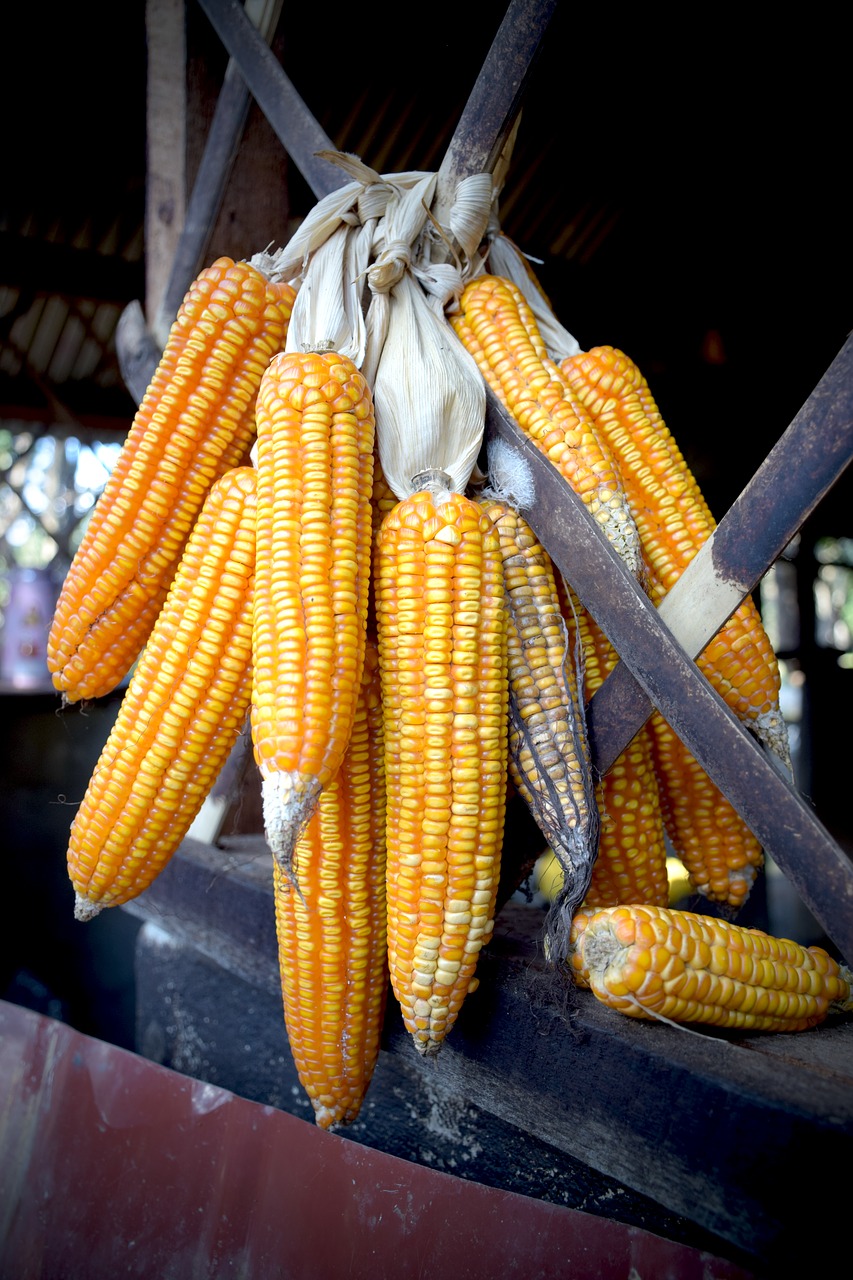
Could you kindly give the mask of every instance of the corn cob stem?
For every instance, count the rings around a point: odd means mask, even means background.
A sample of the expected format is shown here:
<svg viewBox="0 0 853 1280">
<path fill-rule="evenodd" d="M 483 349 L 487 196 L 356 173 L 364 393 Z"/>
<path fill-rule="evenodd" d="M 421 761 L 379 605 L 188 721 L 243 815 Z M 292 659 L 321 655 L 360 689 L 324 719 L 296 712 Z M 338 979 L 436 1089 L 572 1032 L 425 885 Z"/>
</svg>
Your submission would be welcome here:
<svg viewBox="0 0 853 1280">
<path fill-rule="evenodd" d="M 370 566 L 374 425 L 372 398 L 363 377 L 350 360 L 333 352 L 287 353 L 275 357 L 264 374 L 257 401 L 257 458 L 258 493 L 256 603 L 253 637 L 254 678 L 251 720 L 255 758 L 261 772 L 266 838 L 285 873 L 289 876 L 295 843 L 317 804 L 318 798 L 340 767 L 351 734 L 364 659 Z"/>
<path fill-rule="evenodd" d="M 425 1055 L 437 1052 L 455 1021 L 465 997 L 476 985 L 475 973 L 480 949 L 491 935 L 499 879 L 507 780 L 507 619 L 498 534 L 476 502 L 437 487 L 401 501 L 386 517 L 377 536 L 375 587 L 386 744 L 388 949 L 391 983 L 417 1050 Z"/>
<path fill-rule="evenodd" d="M 295 291 L 287 284 L 272 284 L 252 263 L 221 258 L 200 274 L 185 298 L 148 391 L 140 405 L 116 465 L 95 508 L 61 590 L 48 640 L 48 667 L 65 703 L 104 696 L 117 686 L 133 665 L 153 628 L 191 530 L 211 485 L 226 471 L 246 461 L 254 435 L 254 403 L 261 376 L 272 355 L 283 347 Z"/>
<path fill-rule="evenodd" d="M 614 1009 L 636 1018 L 702 1023 L 746 1031 L 794 1032 L 821 1024 L 830 1011 L 853 1012 L 852 974 L 820 947 L 809 947 L 710 917 L 647 905 L 623 905 L 577 915 L 573 928 L 571 965 L 579 986 L 588 985 L 599 1000 Z"/>
<path fill-rule="evenodd" d="M 130 901 L 148 887 L 182 841 L 247 721 L 251 681 L 251 641 L 255 536 L 255 474 L 251 467 L 231 469 L 215 483 L 195 525 L 162 610 L 136 668 L 71 829 L 67 859 L 70 878 L 75 889 L 77 919 L 89 919 L 105 907 Z"/>
<path fill-rule="evenodd" d="M 273 860 L 277 937 L 286 1029 L 298 1076 L 313 1106 L 317 1125 L 325 1129 L 347 1125 L 357 1118 L 376 1066 L 388 984 L 385 899 L 385 795 L 382 744 L 383 727 L 377 651 L 369 641 L 352 734 L 341 768 L 320 796 L 317 808 L 296 845 L 293 870 L 299 889 L 286 877 L 277 860 Z"/>
</svg>

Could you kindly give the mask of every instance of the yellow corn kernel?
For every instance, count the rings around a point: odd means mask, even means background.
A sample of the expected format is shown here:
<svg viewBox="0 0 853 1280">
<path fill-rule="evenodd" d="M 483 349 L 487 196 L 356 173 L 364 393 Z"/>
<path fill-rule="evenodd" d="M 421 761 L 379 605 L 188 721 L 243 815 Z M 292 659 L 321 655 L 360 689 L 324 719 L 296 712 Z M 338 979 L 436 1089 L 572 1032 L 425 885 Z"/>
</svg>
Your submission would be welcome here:
<svg viewBox="0 0 853 1280">
<path fill-rule="evenodd" d="M 189 829 L 246 723 L 250 701 L 252 608 L 255 543 L 255 474 L 251 467 L 231 469 L 214 484 L 196 522 L 163 607 L 133 675 L 72 827 L 67 858 L 69 874 L 77 896 L 76 917 L 89 919 L 103 907 L 124 903 L 139 895 L 161 871 Z"/>
<path fill-rule="evenodd" d="M 389 968 L 392 986 L 417 1049 L 426 1055 L 439 1050 L 471 986 L 481 947 L 491 937 L 500 870 L 507 783 L 507 619 L 499 535 L 479 505 L 459 493 L 421 491 L 398 503 L 386 517 L 377 535 L 375 587 L 385 729 L 387 809 L 387 884 Z"/>
<path fill-rule="evenodd" d="M 226 471 L 246 461 L 254 435 L 254 401 L 263 372 L 272 355 L 284 346 L 295 291 L 287 284 L 272 284 L 254 265 L 222 257 L 201 273 L 188 291 L 169 336 L 165 350 L 105 488 L 91 516 L 60 593 L 48 639 L 47 664 L 55 687 L 68 703 L 109 694 L 127 674 L 150 635 L 191 530 L 211 485 Z"/>
</svg>

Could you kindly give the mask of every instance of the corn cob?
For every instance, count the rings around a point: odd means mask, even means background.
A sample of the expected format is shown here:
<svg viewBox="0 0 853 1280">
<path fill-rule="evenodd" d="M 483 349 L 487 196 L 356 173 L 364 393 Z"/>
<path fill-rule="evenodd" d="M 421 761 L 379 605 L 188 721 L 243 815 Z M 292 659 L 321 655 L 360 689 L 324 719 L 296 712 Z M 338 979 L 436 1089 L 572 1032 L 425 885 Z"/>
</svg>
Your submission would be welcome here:
<svg viewBox="0 0 853 1280">
<path fill-rule="evenodd" d="M 388 983 L 385 899 L 385 795 L 382 744 L 383 725 L 376 646 L 369 642 L 352 734 L 341 768 L 320 796 L 318 806 L 296 846 L 293 868 L 298 890 L 273 859 L 276 922 L 286 1029 L 298 1076 L 314 1108 L 316 1123 L 324 1129 L 350 1124 L 359 1113 L 377 1062 Z"/>
<path fill-rule="evenodd" d="M 589 986 L 596 997 L 606 1005 L 632 1017 L 678 1022 L 697 1022 L 744 1031 L 795 1032 L 820 1024 L 830 1012 L 853 1012 L 853 975 L 820 947 L 809 947 L 710 917 L 646 905 L 623 905 L 580 914 L 573 925 L 571 966 L 579 986 Z"/>
<path fill-rule="evenodd" d="M 371 497 L 373 478 L 374 414 L 368 384 L 352 362 L 334 352 L 288 352 L 274 357 L 264 375 L 257 399 L 257 457 L 258 491 L 256 596 L 253 638 L 254 679 L 251 718 L 254 754 L 262 776 L 265 831 L 271 849 L 288 875 L 295 841 L 309 819 L 320 794 L 339 769 L 350 738 L 364 659 L 371 551 Z"/>
<path fill-rule="evenodd" d="M 665 826 L 673 848 L 687 871 L 694 889 L 704 897 L 737 911 L 744 905 L 764 863 L 763 848 L 740 816 L 660 713 L 655 710 L 648 723 L 652 735 L 653 755 Z"/>
<path fill-rule="evenodd" d="M 458 313 L 449 316 L 450 323 L 480 368 L 484 378 L 523 431 L 540 447 L 583 501 L 592 516 L 633 573 L 641 575 L 642 567 L 638 533 L 609 451 L 597 435 L 591 417 L 574 396 L 558 366 L 550 360 L 532 312 L 521 291 L 507 279 L 486 275 L 473 278 L 463 290 Z"/>
<path fill-rule="evenodd" d="M 500 870 L 507 783 L 507 618 L 498 533 L 476 502 L 438 487 L 404 498 L 386 517 L 377 535 L 375 589 L 385 725 L 388 943 L 391 984 L 416 1047 L 424 1055 L 438 1051 L 456 1019 L 466 994 L 476 986 L 475 971 L 480 950 L 491 935 Z"/>
<path fill-rule="evenodd" d="M 715 521 L 695 479 L 659 411 L 647 383 L 636 364 L 620 350 L 604 346 L 565 359 L 560 366 L 576 396 L 592 415 L 597 430 L 610 448 L 639 531 L 644 553 L 652 570 L 649 594 L 658 605 L 714 530 Z M 786 765 L 790 764 L 787 734 L 779 703 L 780 679 L 778 664 L 754 602 L 748 596 L 696 661 L 731 709 Z"/>
<path fill-rule="evenodd" d="M 653 602 L 659 604 L 716 526 L 699 487 L 657 409 L 647 383 L 634 362 L 617 349 L 602 347 L 565 359 L 561 367 L 577 395 L 587 407 L 614 456 L 635 518 L 649 568 L 645 583 Z M 667 833 L 697 892 L 736 911 L 744 904 L 764 859 L 760 843 L 661 715 L 656 711 L 649 723 Z M 780 678 L 778 664 L 752 599 L 745 601 L 697 660 L 700 668 L 733 711 L 786 765 L 789 761 L 787 734 L 779 703 Z"/>
<path fill-rule="evenodd" d="M 510 691 L 509 774 L 559 861 L 564 876 L 549 922 L 549 953 L 564 952 L 560 937 L 587 889 L 598 847 L 599 815 L 595 802 L 591 758 L 573 653 L 550 558 L 527 522 L 509 503 L 485 496 L 480 502 L 498 532 L 509 613 L 508 648 Z"/>
<path fill-rule="evenodd" d="M 253 584 L 255 537 L 255 474 L 251 467 L 231 469 L 214 484 L 194 527 L 164 605 L 126 691 L 115 722 L 72 825 L 67 858 L 69 874 L 76 893 L 76 918 L 89 919 L 103 907 L 130 901 L 150 885 L 184 837 L 246 723 L 250 699 Z"/>
<path fill-rule="evenodd" d="M 596 799 L 601 821 L 599 848 L 584 904 L 584 908 L 630 902 L 646 902 L 664 906 L 668 903 L 667 851 L 660 796 L 653 758 L 653 745 L 650 730 L 644 725 L 597 784 Z M 584 696 L 588 702 L 617 663 L 617 655 L 601 630 L 571 590 L 561 579 L 558 584 L 562 609 L 573 642 L 581 645 L 583 654 Z"/>
<path fill-rule="evenodd" d="M 270 283 L 254 265 L 222 257 L 201 273 L 186 295 L 149 388 L 138 409 L 116 465 L 93 512 L 61 590 L 49 636 L 47 661 L 54 685 L 67 703 L 106 695 L 118 685 L 131 668 L 151 632 L 196 517 L 213 482 L 231 468 L 247 460 L 254 433 L 254 401 L 264 368 L 273 354 L 283 347 L 295 291 L 288 285 Z"/>
</svg>

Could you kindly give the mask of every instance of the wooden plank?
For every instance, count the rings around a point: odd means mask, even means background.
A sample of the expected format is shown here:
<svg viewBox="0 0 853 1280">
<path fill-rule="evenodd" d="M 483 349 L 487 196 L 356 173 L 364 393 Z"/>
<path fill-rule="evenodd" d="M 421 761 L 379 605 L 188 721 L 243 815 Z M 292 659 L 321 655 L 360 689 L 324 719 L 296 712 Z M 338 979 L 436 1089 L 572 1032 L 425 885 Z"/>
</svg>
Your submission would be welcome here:
<svg viewBox="0 0 853 1280">
<path fill-rule="evenodd" d="M 828 1169 L 840 1160 L 853 1135 L 853 1020 L 835 1019 L 812 1031 L 790 1035 L 743 1035 L 638 1022 L 602 1007 L 589 992 L 576 992 L 565 974 L 544 964 L 541 948 L 542 913 L 512 902 L 497 917 L 495 934 L 478 964 L 479 990 L 468 999 L 438 1058 L 425 1062 L 417 1056 L 393 998 L 389 1004 L 381 1058 L 397 1058 L 414 1077 L 411 1110 L 422 1115 L 424 1127 L 468 1102 L 512 1125 L 520 1143 L 532 1139 L 577 1159 L 775 1267 L 793 1257 L 802 1261 L 813 1244 L 801 1227 L 822 1206 L 823 1181 L 802 1177 L 802 1169 Z M 262 841 L 235 841 L 218 850 L 188 839 L 148 891 L 125 909 L 191 945 L 225 971 L 272 997 L 279 994 L 270 859 Z M 383 1109 L 394 1101 L 374 1091 L 353 1137 L 392 1151 L 395 1134 L 382 1124 Z M 247 1016 L 240 1034 L 254 1046 L 271 1032 Z M 201 1017 L 193 1043 L 200 1060 L 208 1060 Z M 505 1151 L 508 1177 L 514 1157 Z M 182 992 L 184 1017 L 191 1017 Z"/>
<path fill-rule="evenodd" d="M 148 51 L 147 108 L 147 182 L 146 186 L 145 253 L 146 273 L 145 302 L 146 318 L 150 324 L 159 311 L 185 218 L 187 198 L 186 147 L 187 130 L 186 83 L 185 0 L 146 0 L 146 34 Z"/>
<path fill-rule="evenodd" d="M 722 701 L 668 628 L 588 513 L 585 506 L 546 457 L 522 432 L 490 393 L 488 427 L 516 449 L 529 464 L 536 483 L 536 505 L 529 515 L 544 546 L 605 632 L 651 703 L 659 708 L 668 722 L 738 811 L 769 854 L 798 889 L 803 900 L 844 957 L 853 957 L 853 865 L 817 818 Z M 749 537 L 749 525 L 745 526 L 741 536 Z"/>
<path fill-rule="evenodd" d="M 470 174 L 493 172 L 518 116 L 525 90 L 533 71 L 541 45 L 558 0 L 512 0 L 499 27 L 438 171 L 433 212 L 440 223 L 452 204 L 458 182 Z"/>
<path fill-rule="evenodd" d="M 181 232 L 173 256 L 167 284 L 152 327 L 154 339 L 162 349 L 181 303 L 190 285 L 204 264 L 204 258 L 233 166 L 249 112 L 252 96 L 249 88 L 235 61 L 231 58 L 228 63 L 198 170 L 188 202 Z M 246 0 L 246 15 L 267 43 L 273 37 L 284 0 Z"/>
</svg>

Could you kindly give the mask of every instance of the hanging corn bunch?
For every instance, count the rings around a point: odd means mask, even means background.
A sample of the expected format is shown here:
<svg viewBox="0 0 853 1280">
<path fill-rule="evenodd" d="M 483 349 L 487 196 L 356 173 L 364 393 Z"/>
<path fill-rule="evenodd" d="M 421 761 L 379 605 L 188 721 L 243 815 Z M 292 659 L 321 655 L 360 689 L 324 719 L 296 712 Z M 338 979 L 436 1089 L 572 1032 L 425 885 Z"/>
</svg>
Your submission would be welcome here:
<svg viewBox="0 0 853 1280">
<path fill-rule="evenodd" d="M 535 318 L 521 291 L 507 280 L 483 274 L 472 279 L 462 291 L 457 310 L 450 312 L 449 320 L 464 346 L 475 358 L 485 380 L 527 436 L 546 454 L 584 503 L 588 511 L 633 574 L 641 578 L 643 570 L 638 532 L 611 455 L 597 434 L 590 415 L 576 399 L 559 369 L 549 358 Z"/>
<path fill-rule="evenodd" d="M 598 347 L 565 359 L 560 365 L 575 394 L 592 415 L 599 433 L 607 443 L 616 462 L 636 522 L 650 570 L 649 594 L 657 606 L 717 526 L 697 483 L 655 403 L 645 378 L 630 358 L 611 347 Z M 753 600 L 748 596 L 697 659 L 697 664 L 740 720 L 788 768 L 790 760 L 787 731 L 779 704 L 780 678 L 777 661 Z"/>
<path fill-rule="evenodd" d="M 245 263 L 222 257 L 200 273 L 185 297 L 155 373 L 65 579 L 55 611 L 48 642 L 48 668 L 64 702 L 92 699 L 114 690 L 130 670 L 152 630 L 197 515 L 213 482 L 228 470 L 246 461 L 255 435 L 254 406 L 261 377 L 272 355 L 284 347 L 295 292 L 290 285 L 271 280 L 263 254 Z"/>
<path fill-rule="evenodd" d="M 258 395 L 256 460 L 258 493 L 256 595 L 253 635 L 254 675 L 251 718 L 254 755 L 261 773 L 266 839 L 285 873 L 290 874 L 294 845 L 315 808 L 321 791 L 338 772 L 351 734 L 364 657 L 370 564 L 374 421 L 372 399 L 365 380 L 351 360 L 334 352 L 282 353 L 269 364 Z"/>
</svg>

